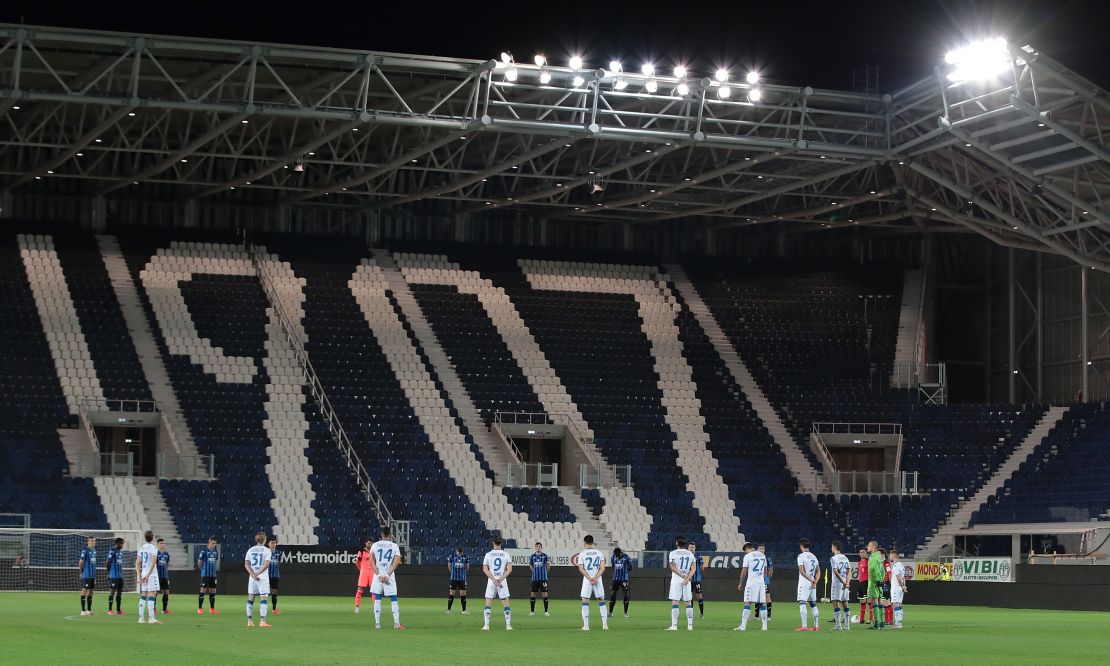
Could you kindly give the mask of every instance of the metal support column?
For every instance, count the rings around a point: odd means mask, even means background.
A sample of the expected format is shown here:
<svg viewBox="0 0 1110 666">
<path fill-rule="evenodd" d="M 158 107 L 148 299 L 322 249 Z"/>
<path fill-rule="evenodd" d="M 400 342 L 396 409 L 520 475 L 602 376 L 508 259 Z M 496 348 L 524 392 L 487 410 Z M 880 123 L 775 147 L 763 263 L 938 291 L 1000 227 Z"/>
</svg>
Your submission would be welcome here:
<svg viewBox="0 0 1110 666">
<path fill-rule="evenodd" d="M 983 243 L 985 257 L 984 258 L 985 270 L 984 274 L 985 314 L 986 312 L 984 351 L 984 379 L 985 385 L 983 394 L 988 402 L 994 400 L 992 376 L 993 370 L 993 318 L 992 314 L 993 304 L 993 289 L 992 278 L 993 274 L 992 257 L 993 243 Z"/>
<path fill-rule="evenodd" d="M 1081 388 L 1083 399 L 1090 400 L 1089 385 L 1090 362 L 1088 337 L 1089 325 L 1088 280 L 1088 269 L 1085 265 L 1080 268 L 1081 308 Z"/>
<path fill-rule="evenodd" d="M 1044 333 L 1044 288 L 1043 265 L 1043 253 L 1035 253 L 1036 268 L 1035 277 L 1036 281 L 1035 290 L 1036 312 L 1036 375 L 1035 382 L 1038 401 L 1044 401 L 1044 343 L 1043 339 Z"/>
<path fill-rule="evenodd" d="M 1011 247 L 1007 251 L 1008 261 L 1008 324 L 1007 333 L 1008 355 L 1008 400 L 1011 404 L 1016 402 L 1016 382 L 1017 376 L 1016 341 L 1016 250 Z"/>
</svg>

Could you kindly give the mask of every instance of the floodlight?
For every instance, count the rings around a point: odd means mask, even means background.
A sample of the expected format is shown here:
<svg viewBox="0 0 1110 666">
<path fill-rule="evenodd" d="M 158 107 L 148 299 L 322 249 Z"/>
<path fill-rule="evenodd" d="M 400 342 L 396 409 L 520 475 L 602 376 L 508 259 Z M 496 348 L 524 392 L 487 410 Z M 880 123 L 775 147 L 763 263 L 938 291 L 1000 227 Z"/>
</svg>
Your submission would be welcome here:
<svg viewBox="0 0 1110 666">
<path fill-rule="evenodd" d="M 575 56 L 571 56 L 568 62 L 568 66 L 572 69 L 576 70 L 581 69 L 583 65 L 583 61 L 581 57 L 577 55 L 573 55 Z"/>
<path fill-rule="evenodd" d="M 758 72 L 754 71 L 749 71 L 746 76 L 747 83 L 754 85 L 760 81 L 760 76 Z"/>
<path fill-rule="evenodd" d="M 647 92 L 651 93 L 655 93 L 657 91 L 658 87 L 657 81 L 654 79 L 649 79 L 645 84 L 645 88 Z"/>
<path fill-rule="evenodd" d="M 620 62 L 616 60 L 612 60 L 609 64 L 609 70 L 615 73 L 621 73 L 623 70 L 622 66 Z"/>
<path fill-rule="evenodd" d="M 580 75 L 576 75 L 572 81 L 572 86 L 576 88 L 582 87 L 585 83 L 585 79 Z"/>
<path fill-rule="evenodd" d="M 761 101 L 762 97 L 762 88 L 758 86 L 753 86 L 749 91 L 748 95 L 749 101 L 754 103 Z"/>
<path fill-rule="evenodd" d="M 729 76 L 728 70 L 724 68 L 716 69 L 715 77 L 718 82 L 724 82 L 728 80 Z"/>
<path fill-rule="evenodd" d="M 510 52 L 502 51 L 500 56 L 502 63 L 507 64 L 513 62 L 513 57 Z"/>
<path fill-rule="evenodd" d="M 723 85 L 718 88 L 718 97 L 721 99 L 729 99 L 731 92 L 729 86 Z"/>
<path fill-rule="evenodd" d="M 945 57 L 946 63 L 952 67 L 946 78 L 953 82 L 960 82 L 976 80 L 986 80 L 999 76 L 1012 67 L 1012 60 L 1005 38 L 997 37 L 973 42 L 965 46 L 948 52 Z"/>
<path fill-rule="evenodd" d="M 552 77 L 550 72 L 546 70 L 542 70 L 539 77 L 540 84 L 547 84 L 551 82 Z"/>
<path fill-rule="evenodd" d="M 618 78 L 614 84 L 614 89 L 620 91 L 618 90 L 623 90 L 627 87 L 628 83 L 624 78 Z"/>
<path fill-rule="evenodd" d="M 673 73 L 675 78 L 681 79 L 686 77 L 687 72 L 685 67 L 682 65 L 675 65 Z"/>
<path fill-rule="evenodd" d="M 675 90 L 677 94 L 681 96 L 685 96 L 689 94 L 689 86 L 685 82 L 681 82 L 677 85 Z"/>
<path fill-rule="evenodd" d="M 655 75 L 655 70 L 654 65 L 650 63 L 646 63 L 642 65 L 641 70 L 644 76 L 650 77 Z"/>
<path fill-rule="evenodd" d="M 505 80 L 511 82 L 515 82 L 518 77 L 518 70 L 514 68 L 511 68 L 505 71 Z"/>
<path fill-rule="evenodd" d="M 542 54 L 535 54 L 534 59 L 535 64 L 539 67 L 543 67 L 546 63 L 546 57 Z"/>
</svg>

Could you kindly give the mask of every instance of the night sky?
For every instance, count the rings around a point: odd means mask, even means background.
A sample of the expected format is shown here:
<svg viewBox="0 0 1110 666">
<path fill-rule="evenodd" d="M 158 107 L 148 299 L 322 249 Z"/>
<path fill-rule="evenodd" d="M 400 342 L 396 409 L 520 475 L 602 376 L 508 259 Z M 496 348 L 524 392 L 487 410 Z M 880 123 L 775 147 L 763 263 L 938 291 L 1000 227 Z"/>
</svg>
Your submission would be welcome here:
<svg viewBox="0 0 1110 666">
<path fill-rule="evenodd" d="M 947 49 L 970 37 L 1002 35 L 1017 45 L 1029 44 L 1105 88 L 1110 88 L 1110 40 L 1107 35 L 1110 0 L 984 1 L 899 0 L 850 2 L 763 1 L 707 2 L 642 2 L 522 0 L 442 3 L 437 1 L 301 2 L 249 2 L 120 3 L 88 2 L 65 7 L 59 3 L 4 2 L 0 8 L 0 21 L 8 22 L 289 43 L 487 59 L 508 48 L 521 62 L 530 62 L 537 50 L 547 53 L 553 64 L 564 64 L 571 51 L 583 54 L 588 66 L 603 67 L 616 56 L 631 70 L 650 59 L 663 74 L 681 59 L 693 73 L 709 75 L 719 66 L 730 66 L 739 76 L 754 66 L 768 80 L 784 84 L 850 89 L 852 68 L 864 64 L 879 65 L 881 92 L 888 92 L 928 75 Z M 189 9 L 158 12 L 169 6 Z"/>
</svg>

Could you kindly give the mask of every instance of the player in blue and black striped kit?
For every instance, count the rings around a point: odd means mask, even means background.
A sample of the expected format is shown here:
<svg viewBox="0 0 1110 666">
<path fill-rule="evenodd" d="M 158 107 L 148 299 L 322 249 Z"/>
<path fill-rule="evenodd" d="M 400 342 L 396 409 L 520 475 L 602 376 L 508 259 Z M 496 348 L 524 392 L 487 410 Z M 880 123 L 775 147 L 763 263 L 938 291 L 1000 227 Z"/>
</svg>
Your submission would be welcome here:
<svg viewBox="0 0 1110 666">
<path fill-rule="evenodd" d="M 156 574 L 159 580 L 159 588 L 162 593 L 162 614 L 169 614 L 168 603 L 170 592 L 169 568 L 170 555 L 166 548 L 165 539 L 159 538 L 156 543 L 158 550 L 156 558 Z"/>
<path fill-rule="evenodd" d="M 124 538 L 115 538 L 113 547 L 109 552 L 106 561 L 106 565 L 109 581 L 109 594 L 108 615 L 125 614 L 122 608 L 123 573 L 122 558 L 122 550 L 124 543 Z M 115 604 L 115 610 L 113 610 L 113 600 Z"/>
<path fill-rule="evenodd" d="M 701 557 L 696 555 L 696 544 L 692 542 L 688 544 L 688 549 L 694 556 L 695 571 L 691 580 L 692 596 L 697 601 L 699 608 L 699 617 L 704 619 L 704 598 L 702 590 L 702 561 Z"/>
<path fill-rule="evenodd" d="M 215 608 L 215 599 L 217 591 L 218 581 L 217 577 L 218 573 L 219 552 L 217 548 L 218 542 L 215 536 L 211 536 L 208 540 L 207 547 L 202 549 L 198 552 L 198 566 L 200 570 L 201 584 L 198 599 L 198 614 L 203 614 L 204 595 L 207 593 L 209 597 L 209 614 L 215 614 L 219 613 Z"/>
<path fill-rule="evenodd" d="M 613 574 L 611 586 L 611 594 L 609 602 L 609 616 L 613 615 L 618 590 L 623 590 L 623 599 L 624 617 L 629 618 L 628 614 L 630 598 L 630 578 L 629 573 L 633 563 L 631 557 L 625 553 L 619 548 L 615 548 L 612 555 L 612 566 Z"/>
<path fill-rule="evenodd" d="M 278 607 L 278 599 L 280 572 L 280 566 L 281 554 L 276 537 L 271 537 L 268 542 L 268 547 L 271 552 L 269 568 L 268 574 L 270 586 L 270 612 L 274 614 L 280 614 Z"/>
<path fill-rule="evenodd" d="M 457 546 L 454 553 L 448 556 L 449 582 L 449 591 L 447 613 L 451 613 L 455 595 L 458 591 L 462 610 L 462 614 L 469 614 L 467 607 L 467 572 L 469 564 L 469 559 L 461 546 Z"/>
<path fill-rule="evenodd" d="M 93 594 L 95 590 L 97 565 L 96 538 L 89 536 L 87 540 L 87 546 L 81 550 L 79 562 L 79 569 L 81 580 L 81 616 L 94 615 L 93 609 Z"/>
<path fill-rule="evenodd" d="M 542 544 L 538 541 L 535 545 L 535 551 L 529 558 L 529 565 L 531 570 L 530 615 L 535 615 L 536 595 L 538 591 L 542 593 L 544 612 L 544 616 L 549 616 L 549 578 L 550 560 L 549 556 L 542 552 Z"/>
</svg>

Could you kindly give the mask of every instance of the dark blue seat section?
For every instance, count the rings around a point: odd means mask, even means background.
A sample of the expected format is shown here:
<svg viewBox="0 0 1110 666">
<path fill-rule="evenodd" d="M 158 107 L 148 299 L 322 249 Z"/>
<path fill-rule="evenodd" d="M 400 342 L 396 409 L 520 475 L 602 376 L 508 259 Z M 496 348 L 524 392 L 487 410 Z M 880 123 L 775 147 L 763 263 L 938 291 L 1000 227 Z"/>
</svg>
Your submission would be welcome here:
<svg viewBox="0 0 1110 666">
<path fill-rule="evenodd" d="M 67 284 L 105 397 L 110 400 L 153 400 L 152 395 L 105 266 L 95 238 L 88 234 L 73 233 L 53 235 L 54 245 L 65 274 Z"/>
<path fill-rule="evenodd" d="M 1110 459 L 1106 456 L 1110 443 L 1110 403 L 1101 402 L 1074 404 L 1059 423 L 1020 466 L 1017 472 L 972 517 L 971 524 L 990 523 L 1046 522 L 1104 520 L 1110 505 Z"/>
<path fill-rule="evenodd" d="M 76 422 L 69 414 L 40 318 L 38 314 L 14 233 L 0 234 L 0 346 L 4 351 L 0 356 L 0 507 L 3 512 L 30 513 L 32 527 L 48 529 L 82 528 L 105 529 L 109 526 L 92 479 L 67 477 L 68 465 L 56 428 L 63 425 L 76 427 Z"/>
<path fill-rule="evenodd" d="M 419 422 L 348 285 L 363 254 L 346 244 L 314 243 L 312 249 L 281 243 L 279 239 L 267 238 L 267 246 L 292 264 L 297 275 L 306 279 L 305 326 L 309 355 L 329 398 L 355 448 L 394 517 L 413 521 L 412 546 L 433 561 L 446 557 L 456 545 L 476 551 L 488 546 L 491 535 L 467 496 L 447 472 Z"/>
<path fill-rule="evenodd" d="M 154 235 L 140 240 L 120 238 L 121 247 L 140 292 L 153 333 L 199 453 L 216 455 L 217 481 L 161 480 L 162 492 L 184 542 L 200 543 L 215 534 L 229 554 L 244 553 L 253 543 L 253 536 L 259 529 L 271 533 L 277 521 L 270 504 L 274 496 L 266 471 L 268 438 L 264 429 L 267 375 L 261 361 L 264 354 L 266 297 L 254 276 L 198 274 L 180 284 L 185 301 L 200 337 L 210 339 L 227 354 L 255 358 L 258 371 L 251 384 L 220 383 L 187 356 L 170 355 L 139 276 L 158 248 L 169 246 L 168 239 L 160 242 Z"/>
<path fill-rule="evenodd" d="M 666 423 L 649 343 L 633 297 L 622 295 L 533 290 L 513 258 L 495 258 L 459 249 L 450 256 L 464 268 L 478 271 L 506 291 L 594 433 L 596 445 L 613 465 L 631 465 L 634 491 L 653 519 L 647 548 L 660 550 L 670 548 L 676 534 L 684 534 L 701 545 L 703 550 L 714 550 L 714 544 L 704 532 L 704 520 L 693 506 L 687 478 L 679 470 L 673 444 L 675 436 Z"/>
<path fill-rule="evenodd" d="M 553 488 L 540 488 L 536 487 L 528 488 L 513 487 L 502 489 L 503 494 L 508 498 L 517 512 L 525 512 L 533 522 L 562 522 L 571 523 L 576 522 L 575 517 L 563 500 L 557 489 Z"/>
<path fill-rule="evenodd" d="M 496 411 L 543 412 L 544 407 L 476 295 L 459 293 L 456 287 L 445 285 L 411 285 L 411 289 L 442 347 L 450 359 L 468 394 L 488 427 Z M 573 523 L 573 515 L 556 490 L 549 489 L 542 493 L 543 502 L 537 503 L 535 493 L 511 493 L 506 489 L 504 493 L 518 512 L 526 512 L 536 520 L 551 522 L 565 519 L 550 516 L 568 516 Z M 549 516 L 541 519 L 535 515 Z"/>
</svg>

